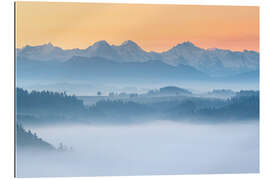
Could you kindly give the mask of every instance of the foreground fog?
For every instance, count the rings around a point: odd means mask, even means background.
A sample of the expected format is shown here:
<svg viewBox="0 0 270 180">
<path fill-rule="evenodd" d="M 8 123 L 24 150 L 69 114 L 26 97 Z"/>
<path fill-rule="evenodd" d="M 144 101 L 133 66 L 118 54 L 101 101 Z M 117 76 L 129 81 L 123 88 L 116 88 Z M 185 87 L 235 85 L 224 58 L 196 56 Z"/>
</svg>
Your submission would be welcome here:
<svg viewBox="0 0 270 180">
<path fill-rule="evenodd" d="M 17 177 L 24 177 L 68 176 L 94 176 L 127 175 L 182 174 L 217 173 L 254 173 L 259 172 L 259 126 L 257 121 L 247 123 L 215 124 L 188 124 L 169 122 L 156 122 L 147 124 L 135 125 L 111 126 L 87 126 L 83 125 L 55 126 L 49 126 L 40 128 L 34 127 L 30 128 L 40 136 L 40 137 L 56 146 L 61 142 L 68 146 L 72 146 L 74 150 L 71 152 L 59 152 L 40 155 L 24 152 L 23 157 L 18 152 L 17 161 Z"/>
</svg>

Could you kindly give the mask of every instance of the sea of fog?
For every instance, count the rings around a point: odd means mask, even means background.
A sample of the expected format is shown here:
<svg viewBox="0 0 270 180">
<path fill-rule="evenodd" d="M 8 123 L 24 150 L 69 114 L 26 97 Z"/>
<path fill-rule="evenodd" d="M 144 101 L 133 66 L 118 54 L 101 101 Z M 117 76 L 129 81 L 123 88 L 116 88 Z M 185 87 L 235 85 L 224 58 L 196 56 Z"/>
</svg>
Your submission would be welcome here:
<svg viewBox="0 0 270 180">
<path fill-rule="evenodd" d="M 24 177 L 70 176 L 101 176 L 124 175 L 148 175 L 171 174 L 191 174 L 214 173 L 259 173 L 259 125 L 257 121 L 246 123 L 206 124 L 189 124 L 165 121 L 136 125 L 119 125 L 115 126 L 97 125 L 96 126 L 86 125 L 50 126 L 42 127 L 26 127 L 37 133 L 41 138 L 57 147 L 60 142 L 73 148 L 73 152 L 52 153 L 40 155 L 25 153 L 23 156 L 17 155 L 17 177 Z"/>
</svg>

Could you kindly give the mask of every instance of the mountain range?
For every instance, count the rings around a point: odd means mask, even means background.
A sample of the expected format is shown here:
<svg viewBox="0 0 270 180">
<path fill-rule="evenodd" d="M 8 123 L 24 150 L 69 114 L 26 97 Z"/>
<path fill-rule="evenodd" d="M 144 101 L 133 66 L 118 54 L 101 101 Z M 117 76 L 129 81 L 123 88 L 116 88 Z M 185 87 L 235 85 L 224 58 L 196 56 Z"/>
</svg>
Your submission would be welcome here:
<svg viewBox="0 0 270 180">
<path fill-rule="evenodd" d="M 92 58 L 77 56 L 73 56 L 72 58 L 64 62 L 56 61 L 38 61 L 26 59 L 19 59 L 17 62 L 17 79 L 26 80 L 38 80 L 38 82 L 44 81 L 56 81 L 60 82 L 71 81 L 84 81 L 109 83 L 110 82 L 136 82 L 140 83 L 145 82 L 158 82 L 162 81 L 164 82 L 182 80 L 209 80 L 209 76 L 201 72 L 190 66 L 180 64 L 176 66 L 172 66 L 157 60 L 151 60 L 144 62 L 132 62 L 120 63 L 100 57 L 90 57 Z"/>
<path fill-rule="evenodd" d="M 139 47 L 136 43 L 130 40 L 124 42 L 120 45 L 111 45 L 103 40 L 97 42 L 85 49 L 73 49 L 65 50 L 50 43 L 38 46 L 25 46 L 25 47 L 16 49 L 18 60 L 47 61 L 63 62 L 74 61 L 75 58 L 80 60 L 84 59 L 91 60 L 99 58 L 104 60 L 105 59 L 118 64 L 129 63 L 138 63 L 149 64 L 156 62 L 165 66 L 176 67 L 181 66 L 190 67 L 209 76 L 216 77 L 238 74 L 252 72 L 257 72 L 259 69 L 259 53 L 255 51 L 250 51 L 246 50 L 242 51 L 235 51 L 220 49 L 204 49 L 199 47 L 188 41 L 177 45 L 166 51 L 158 53 L 152 51 L 148 52 Z"/>
</svg>

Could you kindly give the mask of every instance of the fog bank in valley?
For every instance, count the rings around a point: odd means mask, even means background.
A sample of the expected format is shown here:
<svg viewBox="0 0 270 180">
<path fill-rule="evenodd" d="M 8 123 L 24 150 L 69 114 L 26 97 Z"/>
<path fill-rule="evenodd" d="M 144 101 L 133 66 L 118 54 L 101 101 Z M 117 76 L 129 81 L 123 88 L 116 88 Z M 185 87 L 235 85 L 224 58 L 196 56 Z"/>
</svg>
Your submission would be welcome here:
<svg viewBox="0 0 270 180">
<path fill-rule="evenodd" d="M 57 147 L 60 142 L 73 147 L 73 151 L 69 152 L 60 152 L 44 154 L 33 154 L 24 152 L 23 156 L 18 153 L 17 160 L 17 173 L 18 177 L 35 177 L 58 176 L 94 176 L 127 175 L 182 174 L 223 173 L 254 173 L 259 172 L 259 126 L 258 121 L 254 121 L 239 123 L 209 124 L 193 124 L 179 123 L 167 121 L 156 121 L 156 122 L 134 125 L 102 125 L 98 126 L 84 125 L 51 126 L 33 127 L 26 127 L 37 133 L 42 138 Z"/>
</svg>

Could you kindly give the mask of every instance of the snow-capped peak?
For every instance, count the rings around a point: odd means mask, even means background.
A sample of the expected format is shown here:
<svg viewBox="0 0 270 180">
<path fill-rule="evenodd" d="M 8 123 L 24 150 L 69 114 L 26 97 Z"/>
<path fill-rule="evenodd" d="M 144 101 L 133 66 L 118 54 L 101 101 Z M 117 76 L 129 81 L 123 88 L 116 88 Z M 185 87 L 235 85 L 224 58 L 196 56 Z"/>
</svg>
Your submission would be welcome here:
<svg viewBox="0 0 270 180">
<path fill-rule="evenodd" d="M 50 42 L 48 42 L 48 43 L 43 46 L 52 47 L 53 47 L 53 44 Z"/>
<path fill-rule="evenodd" d="M 153 52 L 146 52 L 133 41 L 129 40 L 125 41 L 120 45 L 110 45 L 105 40 L 101 40 L 88 47 L 87 49 L 81 50 L 74 49 L 70 50 L 64 50 L 49 43 L 37 46 L 27 46 L 22 49 L 17 49 L 17 55 L 25 57 L 29 59 L 46 60 L 55 60 L 55 59 L 63 61 L 68 59 L 75 55 L 85 57 L 101 57 L 121 62 L 145 62 L 151 60 L 160 60 L 168 64 L 175 66 L 182 64 L 191 66 L 203 72 L 216 74 L 219 70 L 222 74 L 224 69 L 232 69 L 232 71 L 240 72 L 241 69 L 245 69 L 246 71 L 257 70 L 259 66 L 259 53 L 254 51 L 248 51 L 246 50 L 242 52 L 213 48 L 215 49 L 204 49 L 194 45 L 191 41 L 186 41 L 175 46 L 167 51 L 159 53 Z"/>
<path fill-rule="evenodd" d="M 193 43 L 189 41 L 185 41 L 185 42 L 179 44 L 174 47 L 179 47 L 192 48 L 199 48 L 193 44 Z"/>
<path fill-rule="evenodd" d="M 106 42 L 108 41 L 102 40 L 100 41 L 98 41 L 94 43 L 92 47 L 100 47 L 111 46 Z"/>
<path fill-rule="evenodd" d="M 128 41 L 124 41 L 121 45 L 122 46 L 137 47 L 135 48 L 139 47 L 135 42 L 131 40 L 126 40 Z"/>
</svg>

